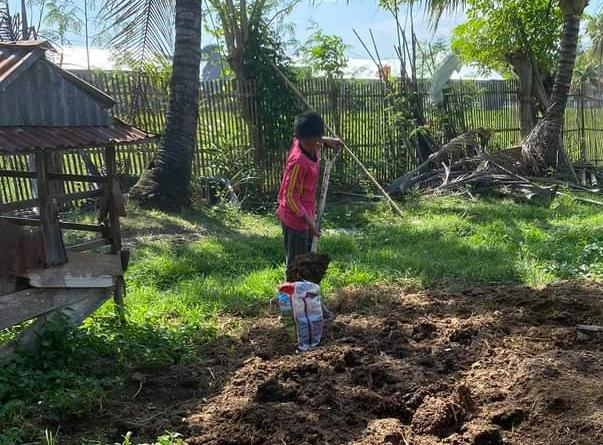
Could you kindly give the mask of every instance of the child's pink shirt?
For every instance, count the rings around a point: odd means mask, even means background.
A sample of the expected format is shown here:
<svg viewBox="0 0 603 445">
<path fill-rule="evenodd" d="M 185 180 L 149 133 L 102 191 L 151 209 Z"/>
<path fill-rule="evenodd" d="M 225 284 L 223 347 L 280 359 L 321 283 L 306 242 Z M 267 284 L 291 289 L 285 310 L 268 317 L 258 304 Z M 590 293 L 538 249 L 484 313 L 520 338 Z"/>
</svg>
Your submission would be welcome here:
<svg viewBox="0 0 603 445">
<path fill-rule="evenodd" d="M 278 196 L 278 204 L 277 215 L 284 225 L 294 230 L 308 230 L 309 228 L 302 216 L 306 214 L 314 221 L 316 208 L 316 192 L 319 174 L 320 154 L 316 153 L 316 162 L 302 151 L 298 138 L 294 138 L 287 160 Z"/>
</svg>

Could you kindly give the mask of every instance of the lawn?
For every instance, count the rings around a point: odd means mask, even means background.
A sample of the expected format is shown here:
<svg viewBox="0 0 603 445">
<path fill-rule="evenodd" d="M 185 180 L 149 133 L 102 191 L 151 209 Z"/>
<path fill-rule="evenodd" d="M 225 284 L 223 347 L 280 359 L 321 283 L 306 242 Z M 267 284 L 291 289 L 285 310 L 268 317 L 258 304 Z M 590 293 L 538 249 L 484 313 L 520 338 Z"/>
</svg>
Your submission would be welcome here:
<svg viewBox="0 0 603 445">
<path fill-rule="evenodd" d="M 109 301 L 81 329 L 66 335 L 60 320 L 52 324 L 42 340 L 43 348 L 36 354 L 23 354 L 0 370 L 0 445 L 24 443 L 53 443 L 41 436 L 73 423 L 84 423 L 116 397 L 137 370 L 161 370 L 174 365 L 203 363 L 205 348 L 225 338 L 239 338 L 247 324 L 270 310 L 269 302 L 284 274 L 281 230 L 272 214 L 249 213 L 227 208 L 195 208 L 174 216 L 130 207 L 125 229 L 126 243 L 133 247 L 133 259 L 127 274 L 127 322 L 122 325 L 116 319 Z M 400 285 L 415 289 L 432 288 L 453 282 L 467 287 L 477 283 L 520 283 L 536 287 L 561 280 L 598 279 L 603 273 L 603 215 L 597 206 L 581 204 L 568 197 L 558 198 L 550 208 L 499 200 L 472 201 L 457 197 L 413 198 L 403 203 L 405 218 L 394 216 L 380 203 L 341 202 L 329 206 L 320 247 L 334 259 L 322 287 L 327 300 L 341 288 L 380 285 Z M 177 443 L 177 439 L 164 436 L 164 443 Z M 13 334 L 5 331 L 0 339 L 8 340 Z M 102 444 L 102 438 L 98 438 L 85 444 Z"/>
</svg>

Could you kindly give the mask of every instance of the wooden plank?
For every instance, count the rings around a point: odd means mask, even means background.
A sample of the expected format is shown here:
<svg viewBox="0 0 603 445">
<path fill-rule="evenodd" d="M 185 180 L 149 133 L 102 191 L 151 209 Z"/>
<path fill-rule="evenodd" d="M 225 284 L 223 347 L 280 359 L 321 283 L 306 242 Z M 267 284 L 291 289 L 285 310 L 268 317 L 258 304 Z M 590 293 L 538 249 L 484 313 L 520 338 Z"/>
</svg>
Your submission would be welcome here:
<svg viewBox="0 0 603 445">
<path fill-rule="evenodd" d="M 67 263 L 60 266 L 49 268 L 30 271 L 22 275 L 24 278 L 28 278 L 30 286 L 38 288 L 102 288 L 115 286 L 115 278 L 123 274 L 121 258 L 119 255 L 71 252 L 70 251 L 67 255 L 68 259 Z"/>
<path fill-rule="evenodd" d="M 93 297 L 97 296 L 102 293 L 107 293 L 108 289 L 38 289 L 30 288 L 24 290 L 0 296 L 0 329 L 4 329 L 65 306 Z"/>
<path fill-rule="evenodd" d="M 48 153 L 35 153 L 36 170 L 38 175 L 38 191 L 40 199 L 39 211 L 40 215 L 42 230 L 42 234 L 45 245 L 46 261 L 47 266 L 55 266 L 63 264 L 67 260 L 60 227 L 58 222 L 57 211 L 53 202 L 48 177 Z"/>
<path fill-rule="evenodd" d="M 68 251 L 73 252 L 83 252 L 95 249 L 100 247 L 109 246 L 111 245 L 111 240 L 107 238 L 99 238 L 101 239 L 96 239 L 73 245 L 67 247 Z"/>
<path fill-rule="evenodd" d="M 74 230 L 92 232 L 105 233 L 108 231 L 108 227 L 101 225 L 84 224 L 67 222 L 59 222 L 60 228 L 67 230 Z M 4 220 L 13 224 L 24 226 L 29 226 L 36 227 L 41 226 L 41 221 L 38 219 L 33 219 L 16 217 L 0 216 L 0 219 Z"/>
<path fill-rule="evenodd" d="M 76 174 L 56 174 L 52 173 L 54 174 L 49 174 L 49 178 L 52 180 L 62 180 L 82 182 L 99 183 L 104 183 L 109 181 L 109 178 L 106 176 L 88 175 Z"/>
<path fill-rule="evenodd" d="M 99 190 L 90 190 L 81 192 L 66 194 L 59 195 L 54 198 L 57 203 L 65 203 L 79 200 L 97 198 L 102 196 L 102 190 L 98 189 Z"/>
<path fill-rule="evenodd" d="M 68 324 L 74 327 L 82 323 L 87 317 L 101 306 L 111 293 L 111 289 L 89 289 L 59 290 L 38 289 L 30 291 L 47 294 L 40 300 L 45 303 L 49 300 L 48 296 L 54 293 L 61 295 L 71 294 L 75 301 L 70 303 L 57 305 L 57 308 L 53 309 L 41 314 L 34 324 L 29 328 L 19 334 L 18 337 L 9 344 L 0 348 L 0 363 L 7 360 L 17 347 L 30 349 L 34 349 L 38 344 L 38 340 L 45 327 L 49 319 L 58 314 L 63 314 Z"/>
<path fill-rule="evenodd" d="M 60 222 L 60 226 L 62 229 L 69 230 L 81 231 L 90 232 L 101 233 L 105 234 L 108 233 L 108 227 L 104 225 L 100 224 L 101 225 L 91 224 L 74 223 L 68 222 Z"/>
<path fill-rule="evenodd" d="M 0 204 L 0 213 L 6 213 L 11 212 L 16 210 L 20 210 L 29 209 L 38 206 L 39 200 L 37 199 L 33 199 L 31 200 L 23 200 L 5 204 Z"/>
<path fill-rule="evenodd" d="M 24 171 L 14 170 L 9 170 L 1 169 L 0 172 L 0 177 L 18 178 L 22 178 L 35 179 L 37 176 L 35 172 Z"/>
</svg>

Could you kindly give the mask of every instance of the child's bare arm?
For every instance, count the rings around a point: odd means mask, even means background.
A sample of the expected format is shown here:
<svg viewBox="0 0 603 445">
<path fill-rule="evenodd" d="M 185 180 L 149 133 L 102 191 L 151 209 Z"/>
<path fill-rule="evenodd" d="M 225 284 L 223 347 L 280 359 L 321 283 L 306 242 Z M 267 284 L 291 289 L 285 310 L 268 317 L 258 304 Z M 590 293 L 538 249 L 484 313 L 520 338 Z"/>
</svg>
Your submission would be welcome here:
<svg viewBox="0 0 603 445">
<path fill-rule="evenodd" d="M 343 143 L 339 138 L 327 137 L 326 136 L 322 138 L 323 145 L 324 144 L 329 147 L 335 149 L 341 147 Z"/>
<path fill-rule="evenodd" d="M 320 236 L 320 232 L 317 228 L 315 223 L 310 216 L 306 213 L 304 213 L 302 217 L 306 223 L 310 228 L 310 232 L 311 232 L 313 236 L 317 236 L 318 237 Z"/>
</svg>

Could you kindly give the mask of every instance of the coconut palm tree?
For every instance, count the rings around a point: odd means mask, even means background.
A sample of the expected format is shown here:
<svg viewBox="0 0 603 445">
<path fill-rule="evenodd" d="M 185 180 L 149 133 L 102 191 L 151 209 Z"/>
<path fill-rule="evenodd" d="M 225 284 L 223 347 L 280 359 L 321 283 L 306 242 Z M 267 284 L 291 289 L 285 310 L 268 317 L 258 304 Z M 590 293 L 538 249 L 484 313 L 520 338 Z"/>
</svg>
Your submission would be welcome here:
<svg viewBox="0 0 603 445">
<path fill-rule="evenodd" d="M 27 4 L 25 0 L 21 0 L 20 4 L 21 8 L 21 14 L 12 12 L 9 5 L 8 0 L 0 0 L 0 41 L 8 41 L 25 40 L 36 37 L 37 29 L 28 25 L 27 10 Z"/>
<path fill-rule="evenodd" d="M 113 46 L 133 57 L 141 67 L 150 59 L 172 53 L 172 36 L 175 29 L 170 87 L 170 98 L 166 128 L 155 157 L 132 190 L 131 197 L 143 205 L 174 211 L 189 205 L 191 200 L 190 184 L 196 137 L 199 99 L 199 77 L 201 57 L 201 0 L 176 0 L 175 4 L 170 0 L 108 0 L 103 9 L 101 16 L 104 22 L 120 30 L 112 39 Z"/>
<path fill-rule="evenodd" d="M 556 167 L 559 154 L 565 155 L 565 151 L 562 149 L 561 130 L 572 79 L 577 53 L 580 24 L 584 10 L 588 4 L 588 0 L 558 0 L 563 18 L 563 28 L 560 40 L 559 54 L 554 82 L 549 104 L 544 116 L 527 136 L 522 144 L 523 164 L 530 171 L 535 174 L 543 174 L 545 170 Z M 431 12 L 437 21 L 447 9 L 460 7 L 464 4 L 464 0 L 421 0 Z M 566 163 L 570 162 L 565 158 Z"/>
<path fill-rule="evenodd" d="M 576 60 L 581 17 L 588 2 L 587 0 L 559 0 L 560 7 L 563 15 L 563 28 L 560 41 L 560 47 L 555 78 L 549 106 L 544 116 L 525 139 L 522 145 L 522 151 L 524 164 L 532 173 L 543 174 L 545 170 L 556 167 L 559 154 L 566 154 L 562 148 L 561 131 L 568 97 L 570 90 Z"/>
<path fill-rule="evenodd" d="M 170 88 L 170 100 L 165 133 L 154 160 L 138 181 L 131 193 L 132 197 L 144 205 L 161 208 L 169 211 L 178 210 L 190 204 L 191 198 L 190 184 L 196 139 L 199 99 L 199 81 L 201 53 L 201 2 L 197 0 L 176 0 L 175 17 L 175 33 L 174 50 Z"/>
</svg>

